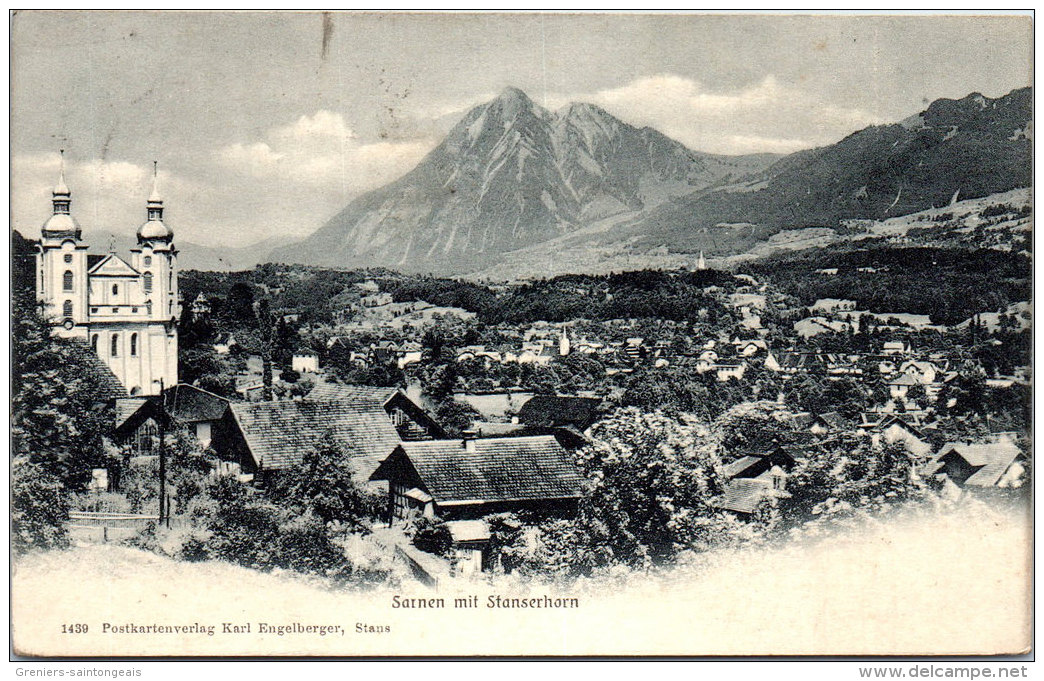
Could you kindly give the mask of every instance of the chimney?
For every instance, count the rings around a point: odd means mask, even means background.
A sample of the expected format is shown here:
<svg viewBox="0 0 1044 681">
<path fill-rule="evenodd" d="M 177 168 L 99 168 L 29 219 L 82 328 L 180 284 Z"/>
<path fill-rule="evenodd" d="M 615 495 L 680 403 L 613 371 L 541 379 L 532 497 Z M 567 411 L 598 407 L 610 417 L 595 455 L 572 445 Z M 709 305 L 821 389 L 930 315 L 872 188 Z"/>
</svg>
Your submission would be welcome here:
<svg viewBox="0 0 1044 681">
<path fill-rule="evenodd" d="M 462 430 L 462 437 L 463 435 L 462 444 L 463 448 L 468 452 L 476 452 L 476 446 L 475 442 L 478 435 L 478 431 L 471 429 Z"/>
</svg>

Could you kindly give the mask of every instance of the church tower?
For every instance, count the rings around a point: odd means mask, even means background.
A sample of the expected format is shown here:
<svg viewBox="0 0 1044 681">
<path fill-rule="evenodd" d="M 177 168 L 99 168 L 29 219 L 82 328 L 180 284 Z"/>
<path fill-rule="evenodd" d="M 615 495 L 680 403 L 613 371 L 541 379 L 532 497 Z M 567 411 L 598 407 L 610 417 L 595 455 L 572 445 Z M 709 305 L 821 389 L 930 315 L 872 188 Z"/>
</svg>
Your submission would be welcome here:
<svg viewBox="0 0 1044 681">
<path fill-rule="evenodd" d="M 163 203 L 158 190 L 158 178 L 155 166 L 151 193 L 146 204 L 147 221 L 137 230 L 137 247 L 132 250 L 130 263 L 111 251 L 108 255 L 88 255 L 79 226 L 70 214 L 71 193 L 65 181 L 63 161 L 58 182 L 52 193 L 52 215 L 43 226 L 37 260 L 36 291 L 47 315 L 54 322 L 56 335 L 80 339 L 89 344 L 131 395 L 154 395 L 177 383 L 178 373 L 177 321 L 179 314 L 176 250 L 173 244 L 173 233 L 163 221 Z"/>
<path fill-rule="evenodd" d="M 152 188 L 146 203 L 146 220 L 137 230 L 137 246 L 133 248 L 131 264 L 141 277 L 141 286 L 145 301 L 145 313 L 150 323 L 144 337 L 143 352 L 147 366 L 142 370 L 156 386 L 153 390 L 157 392 L 160 379 L 166 388 L 177 383 L 177 324 L 180 313 L 177 272 L 177 252 L 173 242 L 174 233 L 163 221 L 164 203 L 159 191 L 157 165 L 155 161 Z"/>
<path fill-rule="evenodd" d="M 43 225 L 37 259 L 36 286 L 37 298 L 43 305 L 44 314 L 57 325 L 56 334 L 67 337 L 87 338 L 88 308 L 87 245 L 82 242 L 81 229 L 71 214 L 71 192 L 65 181 L 64 168 L 64 151 L 62 158 L 57 184 L 52 191 L 52 214 Z"/>
</svg>

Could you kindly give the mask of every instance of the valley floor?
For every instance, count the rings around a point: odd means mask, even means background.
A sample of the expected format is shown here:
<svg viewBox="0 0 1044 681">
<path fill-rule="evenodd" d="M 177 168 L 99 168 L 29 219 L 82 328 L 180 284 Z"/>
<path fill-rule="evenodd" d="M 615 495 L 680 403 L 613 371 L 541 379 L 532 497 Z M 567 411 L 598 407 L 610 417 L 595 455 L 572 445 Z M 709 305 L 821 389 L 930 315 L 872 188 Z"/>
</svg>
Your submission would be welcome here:
<svg viewBox="0 0 1044 681">
<path fill-rule="evenodd" d="M 143 655 L 469 655 L 658 654 L 662 655 L 1016 653 L 1030 645 L 1032 533 L 1027 509 L 996 510 L 975 502 L 935 511 L 908 509 L 887 520 L 865 519 L 848 531 L 802 536 L 775 546 L 750 547 L 701 555 L 662 575 L 626 574 L 580 582 L 562 592 L 501 577 L 491 583 L 461 580 L 434 591 L 414 582 L 375 591 L 331 591 L 319 581 L 287 573 L 262 573 L 223 563 L 184 563 L 116 545 L 87 545 L 20 558 L 13 567 L 12 606 L 14 648 L 19 654 L 86 656 Z M 576 597 L 579 607 L 489 608 L 490 595 L 508 598 Z M 141 633 L 151 625 L 188 627 L 188 633 Z M 62 634 L 62 627 L 87 623 L 88 633 Z M 477 596 L 475 608 L 455 607 L 455 599 Z M 405 599 L 422 599 L 425 607 L 395 608 Z"/>
</svg>

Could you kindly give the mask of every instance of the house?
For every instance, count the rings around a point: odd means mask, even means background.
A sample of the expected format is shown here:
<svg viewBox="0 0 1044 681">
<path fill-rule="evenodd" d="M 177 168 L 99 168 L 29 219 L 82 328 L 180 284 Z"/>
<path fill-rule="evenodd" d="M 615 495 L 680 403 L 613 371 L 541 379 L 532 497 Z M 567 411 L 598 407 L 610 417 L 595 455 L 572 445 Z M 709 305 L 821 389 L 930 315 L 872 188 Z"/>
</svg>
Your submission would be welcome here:
<svg viewBox="0 0 1044 681">
<path fill-rule="evenodd" d="M 301 349 L 293 353 L 291 363 L 292 370 L 301 373 L 317 373 L 319 369 L 319 357 L 317 353 L 308 349 Z"/>
<path fill-rule="evenodd" d="M 203 449 L 220 450 L 227 441 L 227 434 L 223 429 L 224 418 L 231 400 L 189 384 L 179 384 L 165 390 L 161 396 L 147 399 L 143 398 L 122 400 L 117 402 L 117 422 L 114 432 L 114 439 L 129 446 L 132 453 L 139 455 L 147 455 L 155 452 L 158 439 L 158 430 L 161 425 L 167 428 L 184 428 L 190 431 Z"/>
<path fill-rule="evenodd" d="M 423 359 L 423 347 L 418 343 L 410 341 L 400 346 L 396 359 L 398 367 L 401 369 L 412 364 L 420 363 Z"/>
<path fill-rule="evenodd" d="M 837 412 L 828 412 L 820 414 L 814 415 L 812 422 L 808 430 L 815 435 L 821 435 L 842 432 L 848 428 L 847 420 Z"/>
<path fill-rule="evenodd" d="M 315 401 L 343 400 L 367 403 L 384 411 L 402 439 L 409 440 L 444 438 L 446 434 L 441 425 L 423 408 L 397 387 L 379 387 L 321 382 L 308 393 L 307 399 Z"/>
<path fill-rule="evenodd" d="M 901 341 L 888 341 L 883 344 L 882 354 L 887 355 L 895 355 L 908 354 L 910 351 L 910 347 L 908 344 Z"/>
<path fill-rule="evenodd" d="M 927 457 L 932 449 L 916 416 L 878 413 L 876 414 L 863 414 L 863 422 L 859 423 L 859 428 L 870 434 L 873 444 L 877 445 L 882 442 L 889 443 L 902 443 L 912 455 L 922 458 Z"/>
<path fill-rule="evenodd" d="M 796 460 L 784 447 L 776 446 L 768 451 L 748 454 L 733 461 L 723 467 L 723 474 L 727 481 L 722 495 L 712 502 L 714 507 L 743 516 L 753 514 L 764 500 L 786 495 L 785 488 L 786 473 L 796 465 Z"/>
<path fill-rule="evenodd" d="M 424 441 L 400 443 L 369 477 L 373 481 L 388 481 L 388 516 L 390 525 L 414 514 L 451 520 L 477 519 L 493 513 L 513 511 L 532 511 L 550 516 L 567 516 L 574 513 L 582 492 L 582 480 L 573 459 L 552 436 L 528 437 Z"/>
<path fill-rule="evenodd" d="M 726 382 L 733 379 L 741 380 L 746 370 L 746 362 L 736 364 L 717 364 L 713 366 L 716 373 L 717 382 Z"/>
<path fill-rule="evenodd" d="M 535 395 L 521 406 L 518 415 L 519 422 L 530 426 L 551 427 L 571 427 L 580 432 L 584 431 L 600 418 L 601 400 L 597 398 L 557 395 Z"/>
<path fill-rule="evenodd" d="M 775 467 L 778 467 L 785 471 L 791 470 L 796 464 L 796 459 L 784 448 L 780 446 L 775 446 L 764 452 L 753 453 L 742 456 L 723 467 L 723 472 L 726 478 L 730 480 L 738 478 L 756 478 Z"/>
<path fill-rule="evenodd" d="M 745 340 L 735 339 L 733 342 L 736 354 L 741 357 L 749 357 L 754 355 L 763 350 L 767 350 L 767 342 L 763 340 Z"/>
<path fill-rule="evenodd" d="M 376 468 L 401 442 L 398 431 L 382 406 L 370 400 L 351 400 L 347 399 L 305 400 L 251 403 L 245 402 L 231 402 L 223 424 L 229 435 L 229 442 L 218 454 L 223 461 L 262 482 L 269 480 L 280 472 L 300 463 L 308 450 L 322 443 L 335 443 L 346 450 L 357 481 L 364 484 Z"/>
<path fill-rule="evenodd" d="M 754 513 L 764 500 L 777 498 L 785 493 L 785 475 L 779 467 L 774 467 L 768 471 L 754 478 L 736 478 L 728 482 L 722 495 L 713 501 L 712 505 L 716 508 L 734 513 L 741 516 L 748 516 Z"/>
<path fill-rule="evenodd" d="M 900 373 L 899 375 L 887 381 L 890 398 L 897 401 L 905 401 L 906 396 L 912 386 L 920 385 L 919 381 L 908 374 L 904 373 Z"/>
<path fill-rule="evenodd" d="M 1011 440 L 999 439 L 993 442 L 969 443 L 950 442 L 946 444 L 925 467 L 927 475 L 937 477 L 961 488 L 977 487 L 1016 488 L 1021 486 L 1025 480 L 1027 458 Z"/>
</svg>

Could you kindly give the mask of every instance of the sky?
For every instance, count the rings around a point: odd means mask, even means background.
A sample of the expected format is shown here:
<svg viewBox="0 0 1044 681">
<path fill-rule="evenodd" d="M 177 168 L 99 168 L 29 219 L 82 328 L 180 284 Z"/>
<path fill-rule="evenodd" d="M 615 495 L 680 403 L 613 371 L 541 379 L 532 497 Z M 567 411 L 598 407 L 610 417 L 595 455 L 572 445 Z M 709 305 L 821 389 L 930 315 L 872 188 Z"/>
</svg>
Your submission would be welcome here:
<svg viewBox="0 0 1044 681">
<path fill-rule="evenodd" d="M 939 98 L 960 98 L 975 91 L 994 98 L 1031 83 L 1032 27 L 1028 17 L 964 16 L 525 14 L 62 12 L 16 12 L 12 24 L 11 81 L 12 227 L 34 237 L 50 212 L 50 198 L 63 148 L 75 216 L 85 231 L 131 233 L 144 219 L 154 159 L 174 238 L 212 246 L 242 246 L 268 239 L 298 238 L 311 233 L 358 195 L 393 180 L 414 167 L 470 108 L 487 101 L 508 86 L 520 87 L 538 104 L 554 109 L 575 101 L 595 103 L 630 124 L 651 126 L 696 150 L 724 154 L 793 151 L 832 143 L 868 125 L 897 122 Z"/>
</svg>

